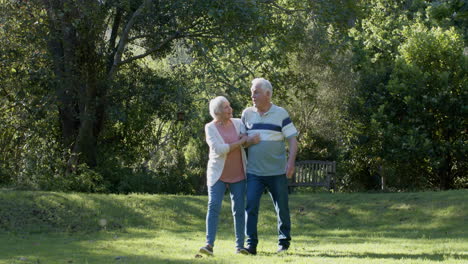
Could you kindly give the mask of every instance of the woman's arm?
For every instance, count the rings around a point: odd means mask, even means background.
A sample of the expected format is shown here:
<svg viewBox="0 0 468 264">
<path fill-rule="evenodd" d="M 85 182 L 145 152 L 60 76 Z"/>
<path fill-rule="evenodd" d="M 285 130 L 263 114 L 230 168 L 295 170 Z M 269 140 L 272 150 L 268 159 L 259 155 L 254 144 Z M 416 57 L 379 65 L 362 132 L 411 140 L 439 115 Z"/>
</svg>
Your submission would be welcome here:
<svg viewBox="0 0 468 264">
<path fill-rule="evenodd" d="M 222 155 L 227 154 L 230 150 L 230 146 L 220 139 L 215 130 L 217 128 L 209 124 L 205 125 L 205 129 L 206 141 L 210 148 L 211 149 L 218 155 Z"/>
<path fill-rule="evenodd" d="M 248 138 L 246 134 L 242 134 L 238 140 L 232 143 L 228 144 L 223 141 L 221 141 L 219 137 L 217 132 L 215 131 L 216 127 L 207 125 L 205 128 L 206 140 L 207 143 L 211 149 L 213 149 L 216 154 L 221 155 L 226 154 L 239 147 L 246 142 L 247 138 Z"/>
<path fill-rule="evenodd" d="M 244 148 L 247 148 L 252 145 L 257 144 L 260 142 L 260 136 L 259 134 L 255 134 L 251 136 L 247 136 L 245 143 L 243 145 Z"/>
<path fill-rule="evenodd" d="M 244 143 L 245 145 L 245 143 L 247 139 L 247 135 L 243 134 L 242 134 L 239 140 L 230 144 L 229 145 L 229 152 L 230 152 L 235 149 L 241 147 Z"/>
</svg>

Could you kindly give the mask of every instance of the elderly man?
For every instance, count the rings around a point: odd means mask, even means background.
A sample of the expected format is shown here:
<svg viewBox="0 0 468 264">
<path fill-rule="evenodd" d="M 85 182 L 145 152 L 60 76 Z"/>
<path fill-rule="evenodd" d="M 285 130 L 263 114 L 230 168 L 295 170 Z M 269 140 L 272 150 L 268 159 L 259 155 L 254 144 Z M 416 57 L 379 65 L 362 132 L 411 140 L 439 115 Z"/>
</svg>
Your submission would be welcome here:
<svg viewBox="0 0 468 264">
<path fill-rule="evenodd" d="M 248 249 L 249 253 L 255 255 L 258 242 L 257 226 L 260 201 L 263 191 L 267 188 L 269 192 L 277 214 L 279 239 L 278 244 L 278 253 L 288 250 L 291 238 L 290 232 L 291 228 L 290 215 L 288 203 L 288 182 L 287 178 L 291 178 L 294 172 L 297 149 L 296 137 L 298 133 L 286 110 L 271 103 L 272 93 L 272 85 L 267 79 L 257 78 L 252 81 L 251 96 L 254 106 L 246 108 L 243 112 L 241 118 L 247 129 L 248 139 L 245 145 L 248 149 L 247 176 L 247 202 L 246 211 L 247 215 L 246 230 Z M 285 143 L 287 139 L 289 146 L 289 154 L 287 157 Z"/>
</svg>

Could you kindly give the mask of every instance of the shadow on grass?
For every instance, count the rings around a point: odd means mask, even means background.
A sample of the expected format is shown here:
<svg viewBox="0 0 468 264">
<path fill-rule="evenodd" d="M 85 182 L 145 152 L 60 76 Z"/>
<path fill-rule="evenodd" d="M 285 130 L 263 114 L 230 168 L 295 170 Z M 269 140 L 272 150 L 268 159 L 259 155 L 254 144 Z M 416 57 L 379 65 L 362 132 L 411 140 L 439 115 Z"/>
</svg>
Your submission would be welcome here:
<svg viewBox="0 0 468 264">
<path fill-rule="evenodd" d="M 195 261 L 188 259 L 181 259 L 177 256 L 162 257 L 163 254 L 157 255 L 149 255 L 123 254 L 118 251 L 114 251 L 113 254 L 107 254 L 97 253 L 93 250 L 86 251 L 82 248 L 75 248 L 74 252 L 64 252 L 57 254 L 54 252 L 38 252 L 33 250 L 29 251 L 24 251 L 19 255 L 11 255 L 7 254 L 0 257 L 0 261 L 5 261 L 5 263 L 37 264 L 38 263 L 102 263 L 100 264 L 109 263 L 137 263 L 141 264 L 146 263 L 170 263 L 179 264 L 192 263 Z M 77 256 L 77 251 L 83 256 Z"/>
<path fill-rule="evenodd" d="M 193 263 L 196 253 L 195 251 L 189 255 L 183 254 L 176 254 L 181 251 L 173 250 L 169 247 L 162 247 L 167 241 L 158 241 L 157 236 L 138 233 L 124 234 L 116 232 L 112 233 L 99 232 L 90 234 L 71 234 L 59 233 L 51 234 L 33 234 L 21 236 L 9 236 L 0 234 L 0 263 L 19 263 L 23 264 L 34 263 L 136 263 Z"/>
<path fill-rule="evenodd" d="M 188 227 L 183 231 L 192 230 L 198 230 L 203 225 L 206 212 L 206 197 L 198 196 L 130 195 L 126 196 L 120 195 L 101 195 L 69 194 L 45 192 L 0 192 L 0 229 L 12 233 L 75 232 L 95 232 L 101 230 L 124 230 L 128 228 L 146 228 L 159 229 L 163 228 L 170 231 L 180 231 L 180 225 Z"/>
<path fill-rule="evenodd" d="M 333 254 L 329 253 L 315 252 L 317 253 L 311 252 L 310 254 L 304 253 L 291 253 L 290 255 L 294 256 L 303 257 L 313 257 L 336 258 L 356 258 L 387 259 L 393 259 L 397 260 L 406 259 L 427 259 L 435 261 L 443 261 L 448 257 L 460 260 L 468 260 L 468 255 L 458 254 L 454 253 L 446 254 L 413 254 L 391 253 L 385 254 L 373 253 L 367 252 L 358 254 L 350 252 L 333 252 Z"/>
<path fill-rule="evenodd" d="M 447 195 L 441 198 L 433 197 L 443 195 L 439 193 L 392 194 L 333 194 L 292 196 L 290 200 L 290 207 L 294 226 L 301 231 L 301 235 L 306 231 L 310 237 L 331 236 L 369 239 L 376 237 L 411 239 L 420 238 L 468 238 L 468 229 L 462 228 L 468 219 L 468 203 L 464 202 L 460 191 L 454 191 L 455 195 Z M 357 239 L 356 244 L 361 241 Z"/>
<path fill-rule="evenodd" d="M 18 258 L 19 251 L 25 256 L 34 256 L 45 259 L 52 252 L 66 250 L 62 255 L 66 264 L 66 255 L 73 256 L 78 252 L 97 259 L 88 263 L 192 263 L 193 261 L 181 259 L 176 256 L 165 258 L 165 252 L 156 252 L 158 240 L 153 237 L 161 229 L 173 235 L 193 240 L 189 235 L 195 233 L 204 234 L 207 196 L 135 195 L 103 195 L 69 194 L 42 192 L 0 192 L 0 230 L 0 238 L 5 238 L 0 241 L 1 260 L 11 263 Z M 336 244 L 358 244 L 373 242 L 384 245 L 387 239 L 460 239 L 466 241 L 468 234 L 465 224 L 468 219 L 468 206 L 465 192 L 450 193 L 390 194 L 331 194 L 291 195 L 290 206 L 293 229 L 293 243 L 308 244 L 312 241 L 319 241 Z M 400 259 L 427 259 L 439 261 L 449 258 L 468 260 L 468 254 L 430 254 L 392 253 L 384 254 L 365 252 L 361 253 L 343 252 L 305 251 L 290 255 L 300 257 Z M 82 239 L 75 241 L 72 236 L 82 237 L 88 234 L 100 243 L 112 243 L 112 237 L 104 235 L 99 231 L 119 231 L 128 241 L 148 239 L 149 247 L 154 247 L 155 253 L 151 255 L 131 253 L 112 250 L 113 254 L 102 255 L 92 244 Z M 269 196 L 265 194 L 262 198 L 259 221 L 259 235 L 262 240 L 276 240 L 276 216 Z M 234 240 L 229 199 L 226 195 L 220 218 L 218 236 Z M 37 238 L 42 236 L 49 240 L 50 247 L 42 251 L 33 245 L 23 246 L 24 243 L 33 243 L 26 238 L 31 237 Z M 273 254 L 261 251 L 259 255 L 269 256 Z M 73 263 L 84 263 L 84 257 Z M 105 224 L 99 224 L 101 219 L 105 219 Z M 54 240 L 54 233 L 58 236 L 58 240 Z M 17 249 L 10 250 L 10 244 Z M 67 243 L 74 246 L 62 246 Z M 22 240 L 17 237 L 27 237 Z"/>
</svg>

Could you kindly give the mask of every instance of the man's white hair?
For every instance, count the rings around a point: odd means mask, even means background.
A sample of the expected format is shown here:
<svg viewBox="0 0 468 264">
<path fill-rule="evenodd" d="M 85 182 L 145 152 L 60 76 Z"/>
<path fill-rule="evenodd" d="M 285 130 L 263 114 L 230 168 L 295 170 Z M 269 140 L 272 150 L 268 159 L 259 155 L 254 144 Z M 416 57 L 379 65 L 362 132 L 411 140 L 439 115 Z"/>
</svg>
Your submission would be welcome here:
<svg viewBox="0 0 468 264">
<path fill-rule="evenodd" d="M 263 78 L 254 78 L 256 79 L 252 80 L 252 87 L 255 87 L 259 86 L 262 90 L 263 91 L 269 91 L 270 95 L 271 96 L 272 96 L 273 90 L 271 83 L 267 80 Z"/>
<path fill-rule="evenodd" d="M 217 96 L 217 97 L 211 100 L 210 99 L 209 108 L 209 112 L 213 119 L 217 119 L 216 118 L 222 111 L 223 103 L 228 102 L 229 104 L 229 101 L 223 96 Z"/>
</svg>

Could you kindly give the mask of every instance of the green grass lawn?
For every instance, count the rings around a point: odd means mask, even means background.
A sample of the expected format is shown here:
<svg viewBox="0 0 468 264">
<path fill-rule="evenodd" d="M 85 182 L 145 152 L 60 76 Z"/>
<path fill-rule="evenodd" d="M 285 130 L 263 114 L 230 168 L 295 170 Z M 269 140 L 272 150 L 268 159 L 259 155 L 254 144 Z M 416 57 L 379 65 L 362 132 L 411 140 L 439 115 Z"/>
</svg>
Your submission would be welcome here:
<svg viewBox="0 0 468 264">
<path fill-rule="evenodd" d="M 259 227 L 260 242 L 257 256 L 243 256 L 234 254 L 233 222 L 227 195 L 223 208 L 215 249 L 215 257 L 198 256 L 197 250 L 204 244 L 205 230 L 206 196 L 145 195 L 107 195 L 9 191 L 0 191 L 0 263 L 192 263 L 364 263 L 468 263 L 468 190 L 442 192 L 350 194 L 339 193 L 335 194 L 321 193 L 295 194 L 290 196 L 290 205 L 293 227 L 291 248 L 286 254 L 276 255 L 276 219 L 269 196 L 265 194 L 262 201 Z"/>
</svg>

